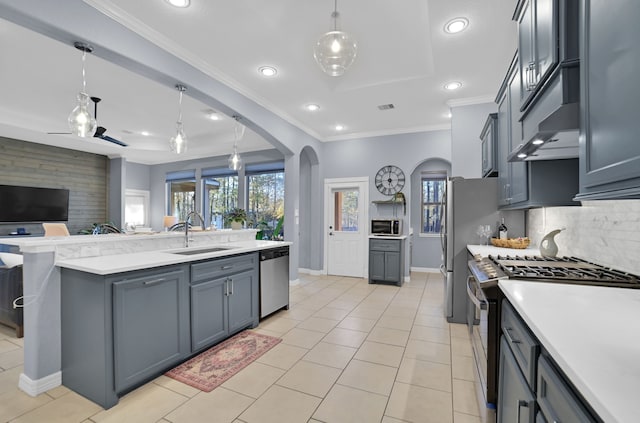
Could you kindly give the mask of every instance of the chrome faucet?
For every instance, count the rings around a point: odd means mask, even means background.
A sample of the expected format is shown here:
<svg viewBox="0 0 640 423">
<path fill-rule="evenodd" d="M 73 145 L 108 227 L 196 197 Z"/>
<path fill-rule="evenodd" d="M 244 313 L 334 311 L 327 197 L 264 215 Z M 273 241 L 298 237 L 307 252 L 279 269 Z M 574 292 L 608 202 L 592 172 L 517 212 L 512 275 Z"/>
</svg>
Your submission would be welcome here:
<svg viewBox="0 0 640 423">
<path fill-rule="evenodd" d="M 189 248 L 189 220 L 192 216 L 196 216 L 200 219 L 201 223 L 202 230 L 206 230 L 205 222 L 202 216 L 196 211 L 192 211 L 187 214 L 186 220 L 185 218 L 185 242 L 184 246 Z"/>
</svg>

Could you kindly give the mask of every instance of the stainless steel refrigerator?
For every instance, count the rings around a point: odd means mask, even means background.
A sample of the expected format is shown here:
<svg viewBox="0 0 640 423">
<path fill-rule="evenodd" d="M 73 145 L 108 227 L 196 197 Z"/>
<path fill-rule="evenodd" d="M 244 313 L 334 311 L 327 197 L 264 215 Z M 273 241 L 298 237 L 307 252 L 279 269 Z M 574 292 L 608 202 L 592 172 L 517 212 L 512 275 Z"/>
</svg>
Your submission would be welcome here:
<svg viewBox="0 0 640 423">
<path fill-rule="evenodd" d="M 496 178 L 467 179 L 454 177 L 448 179 L 443 202 L 444 225 L 442 225 L 441 238 L 443 257 L 441 269 L 446 284 L 444 304 L 445 316 L 450 323 L 467 323 L 467 280 L 468 272 L 467 263 L 469 259 L 466 246 L 483 242 L 477 233 L 478 225 L 491 225 L 492 233 L 496 231 L 501 218 L 505 218 L 505 223 L 509 231 L 509 237 L 525 236 L 525 220 L 524 211 L 498 211 L 498 182 Z"/>
</svg>

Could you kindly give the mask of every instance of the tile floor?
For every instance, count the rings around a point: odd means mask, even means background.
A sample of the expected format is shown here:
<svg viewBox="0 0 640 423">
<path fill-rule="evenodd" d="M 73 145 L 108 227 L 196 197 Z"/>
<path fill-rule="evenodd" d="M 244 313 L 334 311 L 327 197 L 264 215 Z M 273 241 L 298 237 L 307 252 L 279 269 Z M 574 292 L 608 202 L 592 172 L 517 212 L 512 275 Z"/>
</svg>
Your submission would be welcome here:
<svg viewBox="0 0 640 423">
<path fill-rule="evenodd" d="M 410 281 L 401 287 L 367 284 L 366 280 L 352 278 L 300 275 L 300 284 L 291 288 L 291 309 L 280 312 L 261 322 L 258 332 L 283 338 L 282 342 L 212 392 L 205 393 L 169 378 L 162 376 L 123 397 L 117 406 L 106 411 L 64 387 L 57 387 L 33 399 L 16 388 L 23 363 L 22 340 L 16 339 L 12 331 L 0 325 L 0 422 L 151 422 L 282 423 L 295 422 L 368 423 L 429 422 L 480 423 L 474 389 L 470 341 L 464 325 L 448 324 L 442 316 L 443 282 L 439 274 L 413 273 Z"/>
</svg>

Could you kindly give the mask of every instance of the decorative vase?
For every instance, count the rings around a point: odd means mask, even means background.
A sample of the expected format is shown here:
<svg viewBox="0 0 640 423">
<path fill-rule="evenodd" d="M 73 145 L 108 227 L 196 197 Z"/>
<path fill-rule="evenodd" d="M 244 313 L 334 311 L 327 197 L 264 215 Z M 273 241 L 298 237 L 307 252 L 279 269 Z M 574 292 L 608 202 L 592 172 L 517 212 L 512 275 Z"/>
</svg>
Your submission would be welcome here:
<svg viewBox="0 0 640 423">
<path fill-rule="evenodd" d="M 234 230 L 238 230 L 242 229 L 242 222 L 235 221 L 231 221 L 231 229 Z"/>
<path fill-rule="evenodd" d="M 560 229 L 552 231 L 544 236 L 540 244 L 540 252 L 543 257 L 555 257 L 558 251 L 558 247 L 555 242 L 554 237 L 564 229 Z"/>
</svg>

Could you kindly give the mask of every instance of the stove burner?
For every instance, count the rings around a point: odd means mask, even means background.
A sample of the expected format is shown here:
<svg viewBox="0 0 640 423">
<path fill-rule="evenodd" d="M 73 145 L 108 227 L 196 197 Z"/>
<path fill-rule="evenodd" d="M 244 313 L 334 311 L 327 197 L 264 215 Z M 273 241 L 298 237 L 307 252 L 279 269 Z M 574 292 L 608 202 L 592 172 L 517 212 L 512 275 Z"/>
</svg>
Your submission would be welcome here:
<svg viewBox="0 0 640 423">
<path fill-rule="evenodd" d="M 640 288 L 640 277 L 635 275 L 608 268 L 573 257 L 510 256 L 499 256 L 489 256 L 489 261 L 512 279 L 529 279 L 581 284 L 589 284 L 605 286 L 615 286 L 629 288 Z"/>
</svg>

